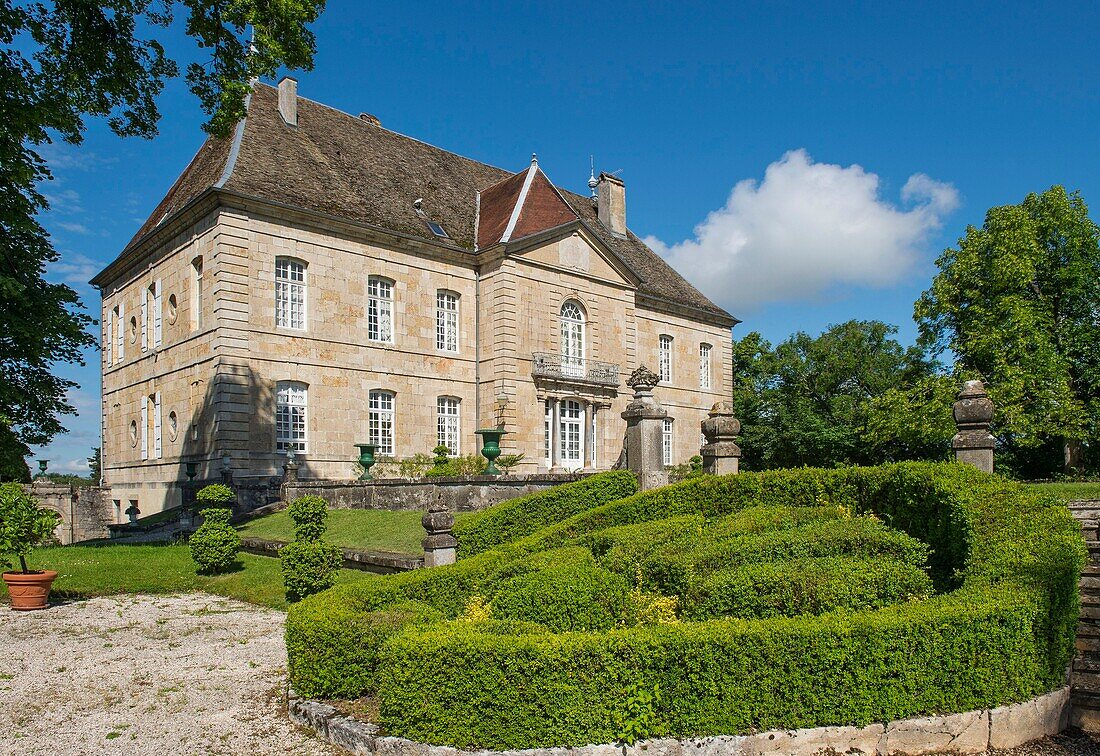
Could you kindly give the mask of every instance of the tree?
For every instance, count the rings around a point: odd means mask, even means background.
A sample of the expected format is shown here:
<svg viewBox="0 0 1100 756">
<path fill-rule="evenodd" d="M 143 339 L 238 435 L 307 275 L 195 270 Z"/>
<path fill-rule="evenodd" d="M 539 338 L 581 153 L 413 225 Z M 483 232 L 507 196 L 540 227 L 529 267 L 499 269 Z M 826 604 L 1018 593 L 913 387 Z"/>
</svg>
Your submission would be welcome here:
<svg viewBox="0 0 1100 756">
<path fill-rule="evenodd" d="M 87 116 L 104 118 L 119 136 L 155 136 L 160 115 L 155 102 L 167 79 L 179 75 L 179 65 L 166 55 L 164 45 L 142 32 L 169 27 L 178 8 L 186 12 L 186 32 L 209 57 L 186 65 L 186 80 L 209 117 L 204 129 L 223 136 L 242 115 L 250 78 L 273 75 L 282 66 L 310 68 L 315 38 L 305 27 L 319 15 L 325 0 L 179 0 L 74 0 L 28 3 L 0 0 L 0 451 L 7 460 L 15 451 L 8 433 L 22 446 L 44 444 L 64 430 L 59 418 L 75 412 L 65 393 L 76 384 L 52 374 L 57 363 L 83 364 L 82 350 L 97 344 L 88 329 L 94 324 L 70 287 L 44 281 L 45 267 L 59 258 L 37 216 L 49 206 L 37 187 L 52 178 L 39 150 L 56 139 L 79 145 Z M 251 42 L 245 35 L 251 25 Z"/>
<path fill-rule="evenodd" d="M 1062 186 L 1055 186 L 1041 194 L 1029 194 L 1022 203 L 989 209 L 982 228 L 968 227 L 957 248 L 947 249 L 937 261 L 938 271 L 930 287 L 915 304 L 915 318 L 920 328 L 921 342 L 933 355 L 951 351 L 957 356 L 958 368 L 981 376 L 997 408 L 994 431 L 1007 451 L 1020 460 L 1029 457 L 1027 450 L 1050 448 L 1053 439 L 1062 447 L 1061 464 L 1067 471 L 1081 467 L 1084 440 L 1096 437 L 1100 419 L 1100 233 L 1079 193 L 1068 194 Z M 1053 465 L 1054 459 L 1045 464 L 1031 456 L 1032 473 Z"/>
<path fill-rule="evenodd" d="M 94 485 L 99 485 L 102 477 L 102 470 L 101 447 L 93 447 L 92 452 L 94 453 L 87 460 L 90 470 L 90 478 Z"/>
<path fill-rule="evenodd" d="M 735 414 L 742 420 L 743 464 L 748 469 L 869 463 L 924 455 L 927 451 L 919 444 L 903 444 L 882 427 L 876 436 L 869 434 L 873 401 L 901 387 L 912 387 L 934 375 L 935 365 L 925 360 L 917 347 L 904 347 L 893 337 L 897 328 L 880 321 L 851 321 L 831 326 L 817 338 L 798 332 L 774 349 L 755 331 L 734 344 Z"/>
</svg>

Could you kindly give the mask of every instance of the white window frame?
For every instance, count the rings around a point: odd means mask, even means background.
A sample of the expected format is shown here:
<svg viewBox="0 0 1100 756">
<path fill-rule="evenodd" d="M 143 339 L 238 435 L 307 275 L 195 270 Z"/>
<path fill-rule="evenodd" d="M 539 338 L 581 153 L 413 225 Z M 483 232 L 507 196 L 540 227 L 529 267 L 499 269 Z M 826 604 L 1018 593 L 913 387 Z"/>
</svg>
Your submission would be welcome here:
<svg viewBox="0 0 1100 756">
<path fill-rule="evenodd" d="M 385 278 L 373 276 L 368 279 L 367 328 L 367 336 L 368 340 L 380 343 L 394 343 L 394 325 L 393 321 L 394 303 L 394 282 Z"/>
<path fill-rule="evenodd" d="M 162 431 L 163 426 L 162 421 L 162 416 L 161 393 L 157 390 L 153 396 L 153 444 L 152 455 L 154 459 L 161 459 L 163 456 Z"/>
<path fill-rule="evenodd" d="M 380 389 L 370 391 L 368 397 L 368 442 L 376 446 L 376 456 L 394 457 L 396 446 L 395 440 L 396 400 L 395 392 Z"/>
<path fill-rule="evenodd" d="M 195 257 L 191 262 L 192 283 L 190 323 L 192 332 L 201 330 L 203 318 L 203 258 L 201 255 Z"/>
<path fill-rule="evenodd" d="M 148 430 L 150 409 L 148 400 L 148 396 L 143 394 L 141 400 L 141 425 L 140 432 L 141 450 L 140 452 L 142 460 L 149 460 L 149 428 Z"/>
<path fill-rule="evenodd" d="M 545 461 L 547 469 L 551 469 L 553 462 L 552 458 L 553 456 L 554 431 L 553 426 L 553 401 L 548 399 L 544 403 L 544 429 Z"/>
<path fill-rule="evenodd" d="M 115 324 L 116 312 L 116 308 L 111 308 L 108 312 L 104 325 L 104 341 L 105 363 L 107 367 L 111 367 L 114 363 Z"/>
<path fill-rule="evenodd" d="M 276 384 L 276 411 L 275 416 L 276 438 L 276 451 L 284 453 L 291 449 L 296 453 L 308 453 L 309 411 L 308 384 L 296 381 L 281 381 Z"/>
<path fill-rule="evenodd" d="M 584 467 L 585 429 L 585 412 L 583 403 L 575 400 L 560 400 L 559 405 L 559 418 L 558 439 L 560 447 L 559 454 L 559 463 L 567 469 L 575 469 Z"/>
<path fill-rule="evenodd" d="M 437 439 L 438 445 L 446 446 L 450 452 L 448 456 L 457 457 L 461 452 L 461 399 L 451 396 L 439 396 L 437 400 Z"/>
<path fill-rule="evenodd" d="M 161 348 L 163 341 L 163 296 L 161 279 L 157 279 L 154 283 L 151 291 L 153 296 L 152 302 L 153 308 L 153 348 L 157 349 Z"/>
<path fill-rule="evenodd" d="M 700 366 L 700 388 L 705 389 L 712 389 L 711 366 L 711 356 L 712 346 L 707 343 L 701 343 L 699 348 Z"/>
<path fill-rule="evenodd" d="M 671 383 L 672 379 L 673 362 L 672 353 L 673 337 L 667 334 L 661 334 L 659 337 L 659 378 L 662 383 Z"/>
<path fill-rule="evenodd" d="M 459 295 L 454 292 L 446 290 L 438 290 L 436 298 L 436 346 L 438 350 L 453 353 L 459 353 Z"/>
<path fill-rule="evenodd" d="M 304 261 L 291 257 L 281 256 L 275 258 L 275 291 L 274 318 L 276 327 L 301 331 L 307 329 L 307 265 Z"/>
<path fill-rule="evenodd" d="M 662 422 L 662 450 L 663 464 L 667 467 L 673 464 L 674 423 L 672 419 L 665 418 Z"/>
<path fill-rule="evenodd" d="M 140 327 L 141 335 L 141 348 L 142 352 L 148 351 L 150 338 L 148 325 L 149 311 L 149 298 L 148 291 L 144 290 L 141 295 Z"/>
<path fill-rule="evenodd" d="M 571 377 L 582 377 L 584 373 L 586 340 L 586 313 L 580 303 L 574 300 L 565 300 L 559 310 L 560 348 L 562 373 Z"/>
<path fill-rule="evenodd" d="M 116 307 L 116 331 L 115 335 L 116 341 L 116 364 L 124 361 L 125 357 L 125 328 L 126 324 L 124 303 L 119 303 Z"/>
</svg>

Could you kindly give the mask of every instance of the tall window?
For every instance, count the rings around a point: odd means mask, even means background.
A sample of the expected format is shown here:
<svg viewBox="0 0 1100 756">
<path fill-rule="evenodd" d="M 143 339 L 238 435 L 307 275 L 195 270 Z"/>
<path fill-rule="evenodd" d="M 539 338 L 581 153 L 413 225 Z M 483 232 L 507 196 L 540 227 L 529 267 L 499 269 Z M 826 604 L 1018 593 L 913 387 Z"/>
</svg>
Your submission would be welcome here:
<svg viewBox="0 0 1100 756">
<path fill-rule="evenodd" d="M 460 400 L 452 397 L 439 397 L 437 401 L 437 412 L 438 444 L 448 448 L 450 456 L 458 456 L 460 449 Z"/>
<path fill-rule="evenodd" d="M 560 402 L 559 413 L 560 461 L 563 466 L 570 469 L 582 467 L 584 463 L 583 456 L 584 414 L 583 407 L 580 402 L 569 400 Z"/>
<path fill-rule="evenodd" d="M 125 313 L 124 304 L 121 303 L 114 308 L 115 318 L 115 352 L 116 362 L 120 363 L 124 360 L 125 354 Z"/>
<path fill-rule="evenodd" d="M 450 352 L 458 352 L 458 295 L 448 291 L 438 291 L 437 296 L 436 323 L 437 349 Z"/>
<path fill-rule="evenodd" d="M 673 420 L 667 418 L 663 420 L 662 435 L 662 441 L 663 463 L 666 467 L 672 465 L 673 453 Z"/>
<path fill-rule="evenodd" d="M 105 363 L 108 368 L 114 364 L 114 344 L 115 337 L 114 330 L 117 317 L 117 308 L 114 308 L 109 311 L 106 319 L 103 325 L 104 337 L 104 343 Z"/>
<path fill-rule="evenodd" d="M 275 327 L 303 330 L 306 326 L 306 284 L 304 263 L 290 258 L 277 258 L 275 269 Z"/>
<path fill-rule="evenodd" d="M 707 389 L 711 388 L 711 345 L 704 343 L 699 346 L 700 370 L 700 388 Z"/>
<path fill-rule="evenodd" d="M 203 259 L 201 255 L 192 260 L 192 281 L 190 311 L 190 322 L 192 331 L 201 330 L 202 326 L 203 294 Z"/>
<path fill-rule="evenodd" d="M 672 337 L 668 335 L 663 334 L 659 336 L 659 375 L 660 381 L 667 383 L 672 381 Z"/>
<path fill-rule="evenodd" d="M 573 301 L 566 301 L 562 306 L 560 312 L 561 353 L 563 373 L 568 376 L 578 377 L 583 375 L 584 369 L 585 334 L 585 319 L 584 314 L 579 305 Z"/>
<path fill-rule="evenodd" d="M 370 391 L 369 396 L 369 408 L 368 427 L 369 443 L 376 445 L 376 454 L 380 456 L 394 456 L 394 421 L 395 417 L 394 404 L 394 394 L 384 391 Z"/>
<path fill-rule="evenodd" d="M 160 391 L 142 398 L 142 435 L 141 452 L 143 460 L 162 458 L 161 419 L 161 402 Z"/>
<path fill-rule="evenodd" d="M 308 430 L 307 420 L 308 402 L 308 388 L 306 384 L 298 382 L 278 382 L 276 390 L 276 450 L 284 452 L 290 450 L 301 452 L 307 452 Z"/>
<path fill-rule="evenodd" d="M 368 339 L 373 341 L 386 342 L 393 342 L 392 318 L 393 310 L 393 284 L 388 280 L 371 277 L 368 284 L 368 306 L 367 310 L 368 324 Z"/>
<path fill-rule="evenodd" d="M 549 469 L 553 465 L 552 456 L 552 438 L 553 412 L 551 400 L 545 400 L 544 413 L 544 436 L 545 458 L 546 467 Z"/>
</svg>

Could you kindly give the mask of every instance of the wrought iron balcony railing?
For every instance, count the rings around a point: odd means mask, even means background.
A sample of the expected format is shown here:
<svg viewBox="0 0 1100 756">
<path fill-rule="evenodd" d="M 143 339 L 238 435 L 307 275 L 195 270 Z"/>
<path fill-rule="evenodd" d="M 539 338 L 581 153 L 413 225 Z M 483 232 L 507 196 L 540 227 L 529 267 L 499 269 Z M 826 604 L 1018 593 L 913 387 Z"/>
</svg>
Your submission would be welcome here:
<svg viewBox="0 0 1100 756">
<path fill-rule="evenodd" d="M 609 386 L 619 386 L 619 365 L 595 360 L 573 357 L 555 353 L 535 352 L 532 356 L 532 375 L 537 378 L 590 383 Z"/>
</svg>

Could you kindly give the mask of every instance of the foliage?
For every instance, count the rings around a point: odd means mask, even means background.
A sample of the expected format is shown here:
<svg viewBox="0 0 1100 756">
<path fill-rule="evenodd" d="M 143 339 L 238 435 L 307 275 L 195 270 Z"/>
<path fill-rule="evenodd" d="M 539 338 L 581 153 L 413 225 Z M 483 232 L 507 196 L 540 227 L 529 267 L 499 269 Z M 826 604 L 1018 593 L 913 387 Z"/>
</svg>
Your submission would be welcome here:
<svg viewBox="0 0 1100 756">
<path fill-rule="evenodd" d="M 294 524 L 295 540 L 279 549 L 279 557 L 287 594 L 291 600 L 297 600 L 332 587 L 343 561 L 343 556 L 339 547 L 324 540 L 328 510 L 326 500 L 319 496 L 301 496 L 289 504 L 287 513 Z"/>
<path fill-rule="evenodd" d="M 872 402 L 891 391 L 912 387 L 934 375 L 937 366 L 925 360 L 920 349 L 903 347 L 894 337 L 898 329 L 880 321 L 851 321 L 831 326 L 816 338 L 800 331 L 774 348 L 755 331 L 734 343 L 734 413 L 742 422 L 743 467 L 750 470 L 817 465 L 864 464 L 928 456 L 928 446 L 936 447 L 941 438 L 896 440 L 890 427 L 878 422 L 875 433 L 870 432 Z"/>
<path fill-rule="evenodd" d="M 81 142 L 87 116 L 106 117 L 109 127 L 120 136 L 154 137 L 159 116 L 155 98 L 180 69 L 156 39 L 143 37 L 141 32 L 171 26 L 177 5 L 187 13 L 185 30 L 211 58 L 187 65 L 187 82 L 210 117 L 205 129 L 223 136 L 244 115 L 244 102 L 251 77 L 274 75 L 281 65 L 310 68 L 315 39 L 305 26 L 319 15 L 324 0 L 293 0 L 277 3 L 242 0 L 213 4 L 199 0 L 157 3 L 146 0 L 129 1 L 16 3 L 0 1 L 0 38 L 5 48 L 0 60 L 0 108 L 5 126 L 0 130 L 0 258 L 6 260 L 0 278 L 0 388 L 0 424 L 10 429 L 22 444 L 42 445 L 64 430 L 58 417 L 75 413 L 65 394 L 76 384 L 52 374 L 55 363 L 83 364 L 82 350 L 97 343 L 87 329 L 92 323 L 71 287 L 44 281 L 45 266 L 60 259 L 36 216 L 49 207 L 38 186 L 52 177 L 40 151 L 56 137 L 73 145 Z"/>
<path fill-rule="evenodd" d="M 597 566 L 592 560 L 570 562 L 522 574 L 504 581 L 495 588 L 491 603 L 494 617 L 535 622 L 558 632 L 611 629 L 622 619 L 628 599 L 629 585 L 625 579 Z"/>
<path fill-rule="evenodd" d="M 43 476 L 39 477 L 55 484 L 82 487 L 89 487 L 98 485 L 98 480 L 90 477 L 84 477 L 69 473 L 47 473 Z"/>
<path fill-rule="evenodd" d="M 624 691 L 625 697 L 622 719 L 615 740 L 626 745 L 632 745 L 639 740 L 644 739 L 659 731 L 657 710 L 660 702 L 660 687 L 659 683 L 651 689 L 635 681 Z"/>
<path fill-rule="evenodd" d="M 196 494 L 196 500 L 198 504 L 208 507 L 228 507 L 235 501 L 236 496 L 232 489 L 223 484 L 210 484 L 199 490 Z"/>
<path fill-rule="evenodd" d="M 240 536 L 230 523 L 231 512 L 219 506 L 200 510 L 203 522 L 190 537 L 188 541 L 191 556 L 201 574 L 218 574 L 226 572 L 236 563 L 241 544 Z"/>
<path fill-rule="evenodd" d="M 687 462 L 669 467 L 668 472 L 670 483 L 679 482 L 686 479 L 702 475 L 702 465 L 703 461 L 701 455 L 693 455 Z"/>
<path fill-rule="evenodd" d="M 91 456 L 86 459 L 90 469 L 90 473 L 89 477 L 93 485 L 99 485 L 102 478 L 102 462 L 101 447 L 93 447 Z"/>
<path fill-rule="evenodd" d="M 493 547 L 519 538 L 582 511 L 628 495 L 638 490 L 634 475 L 624 470 L 599 474 L 574 482 L 554 487 L 546 491 L 506 501 L 463 520 L 455 525 L 454 534 L 459 541 L 458 554 L 460 558 L 479 553 Z"/>
<path fill-rule="evenodd" d="M 26 459 L 31 453 L 29 447 L 21 441 L 7 424 L 0 419 L 0 482 L 14 482 L 27 483 L 31 482 L 31 473 Z"/>
<path fill-rule="evenodd" d="M 487 460 L 478 454 L 447 458 L 443 464 L 435 464 L 424 473 L 424 477 L 446 477 L 484 474 L 487 464 Z"/>
<path fill-rule="evenodd" d="M 495 545 L 444 567 L 385 576 L 325 592 L 293 606 L 286 621 L 291 681 L 297 693 L 313 697 L 376 697 L 380 724 L 391 734 L 460 747 L 508 749 L 607 742 L 633 732 L 639 737 L 686 737 L 763 729 L 850 724 L 988 707 L 1029 698 L 1060 685 L 1072 650 L 1078 610 L 1077 582 L 1086 554 L 1077 524 L 1053 496 L 955 464 L 905 463 L 872 468 L 804 469 L 699 478 L 546 518 L 532 531 L 500 533 Z M 616 621 L 598 620 L 601 630 L 577 631 L 612 602 L 600 604 L 590 586 L 615 574 L 608 560 L 620 548 L 658 534 L 662 526 L 675 532 L 651 552 L 699 541 L 694 573 L 686 577 L 680 621 L 635 622 L 634 593 L 652 593 L 634 573 L 618 576 L 633 583 Z M 369 619 L 409 601 L 436 611 L 437 619 L 380 626 Z M 701 601 L 723 596 L 751 603 L 737 615 L 693 622 Z M 759 619 L 749 583 L 777 595 L 784 612 L 825 612 Z M 628 706 L 623 690 L 660 691 L 646 707 Z M 493 611 L 478 621 L 458 621 L 474 602 Z M 553 609 L 544 612 L 532 597 L 550 590 Z M 753 570 L 774 572 L 772 581 L 742 579 Z M 752 544 L 751 557 L 727 546 Z M 844 588 L 843 578 L 864 582 L 856 589 Z M 537 620 L 502 618 L 502 610 Z M 790 557 L 802 559 L 801 570 L 788 566 Z M 804 508 L 822 516 L 797 517 Z M 919 568 L 927 556 L 927 577 Z"/>
<path fill-rule="evenodd" d="M 0 483 L 0 563 L 11 568 L 13 563 L 5 557 L 17 557 L 22 573 L 29 573 L 26 558 L 36 546 L 49 540 L 53 535 L 54 530 L 61 521 L 61 517 L 52 510 L 39 506 L 38 501 L 32 496 L 18 483 Z"/>
<path fill-rule="evenodd" d="M 970 226 L 955 248 L 947 249 L 937 261 L 938 274 L 914 306 L 922 344 L 934 352 L 953 352 L 962 370 L 975 373 L 983 379 L 996 406 L 995 433 L 1007 447 L 1037 448 L 1053 438 L 1064 446 L 1063 459 L 1048 459 L 1046 469 L 1064 461 L 1068 469 L 1082 464 L 1082 442 L 1100 434 L 1100 321 L 1096 317 L 1096 304 L 1100 299 L 1100 233 L 1079 193 L 1068 194 L 1062 186 L 1055 186 L 1040 194 L 1029 194 L 1021 204 L 990 208 L 981 228 Z"/>
</svg>

